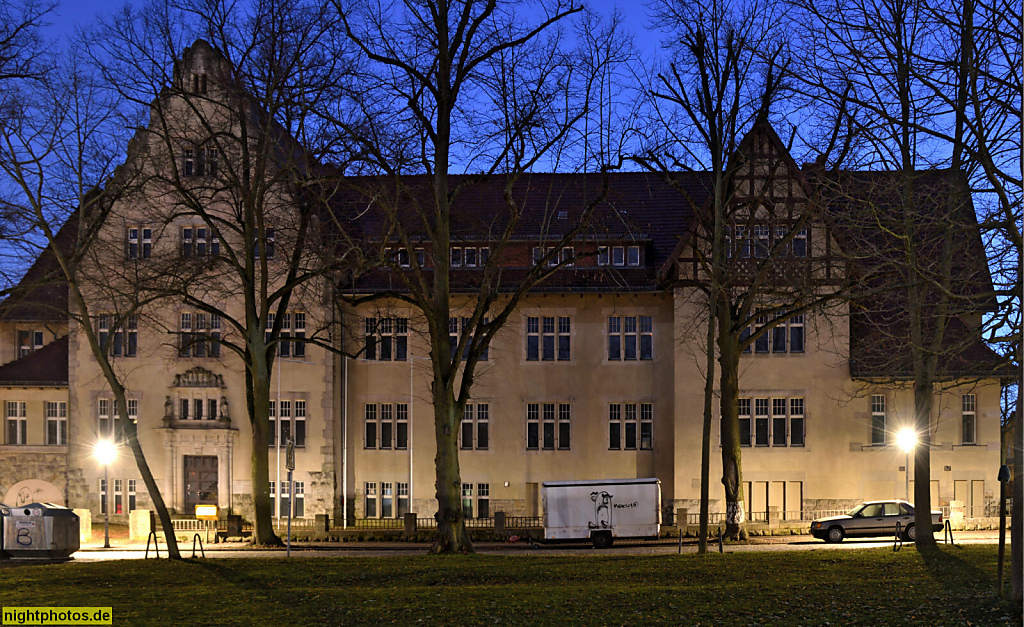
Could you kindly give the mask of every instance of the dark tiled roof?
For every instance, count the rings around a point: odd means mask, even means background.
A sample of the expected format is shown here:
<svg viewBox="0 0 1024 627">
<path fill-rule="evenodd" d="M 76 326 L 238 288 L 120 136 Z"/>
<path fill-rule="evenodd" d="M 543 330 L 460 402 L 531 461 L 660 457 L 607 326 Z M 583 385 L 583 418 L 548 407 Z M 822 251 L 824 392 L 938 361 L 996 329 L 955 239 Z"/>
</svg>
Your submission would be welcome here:
<svg viewBox="0 0 1024 627">
<path fill-rule="evenodd" d="M 67 319 L 68 303 L 68 290 L 65 277 L 51 250 L 47 247 L 42 252 L 9 295 L 0 305 L 0 319 L 7 320 L 58 321 Z M 56 243 L 64 250 L 68 251 L 73 247 L 78 225 L 78 214 L 76 211 L 65 223 L 56 235 Z"/>
<path fill-rule="evenodd" d="M 913 376 L 911 333 L 907 288 L 901 284 L 900 269 L 906 266 L 905 252 L 896 237 L 885 232 L 890 227 L 895 234 L 903 230 L 901 199 L 902 174 L 898 172 L 821 172 L 811 167 L 809 177 L 817 187 L 838 242 L 852 261 L 851 267 L 868 295 L 857 298 L 851 306 L 850 331 L 851 374 L 855 377 L 887 377 L 907 380 Z M 971 376 L 1003 376 L 1008 364 L 982 341 L 980 333 L 965 321 L 992 307 L 994 302 L 992 281 L 969 190 L 963 174 L 949 170 L 928 170 L 914 173 L 915 214 L 913 227 L 921 259 L 918 265 L 930 272 L 940 273 L 940 245 L 946 233 L 953 233 L 957 247 L 953 259 L 951 288 L 957 295 L 950 303 L 950 318 L 945 329 L 936 375 L 941 379 Z M 925 305 L 925 324 L 934 328 L 936 320 L 927 318 L 929 307 Z M 936 293 L 925 288 L 924 297 L 937 302 Z"/>
<path fill-rule="evenodd" d="M 596 202 L 591 221 L 578 239 L 583 241 L 629 243 L 644 246 L 644 270 L 622 268 L 586 270 L 574 267 L 560 270 L 538 287 L 539 291 L 649 290 L 655 287 L 657 269 L 664 263 L 688 228 L 695 208 L 707 200 L 707 176 L 702 173 L 678 173 L 673 187 L 660 176 L 648 173 L 614 173 L 606 174 L 524 174 L 514 185 L 510 195 L 521 214 L 509 242 L 544 242 L 550 245 L 577 225 L 588 208 Z M 375 207 L 397 206 L 403 227 L 414 242 L 427 242 L 418 209 L 432 217 L 432 201 L 427 177 L 391 179 L 357 177 L 344 179 L 330 205 L 334 215 L 357 228 L 354 237 L 380 242 L 388 224 L 386 212 Z M 485 180 L 467 176 L 452 176 L 450 186 L 461 186 L 451 210 L 451 231 L 453 244 L 474 242 L 482 245 L 500 239 L 511 215 L 501 177 L 494 176 Z M 379 271 L 362 277 L 349 289 L 365 292 L 400 288 L 401 280 Z M 470 290 L 480 271 L 453 271 L 451 279 L 455 290 Z M 511 269 L 502 273 L 502 282 L 510 288 L 525 275 L 525 270 Z"/>
<path fill-rule="evenodd" d="M 26 356 L 4 365 L 0 367 L 0 386 L 68 386 L 68 370 L 69 348 L 68 336 L 64 336 Z"/>
</svg>

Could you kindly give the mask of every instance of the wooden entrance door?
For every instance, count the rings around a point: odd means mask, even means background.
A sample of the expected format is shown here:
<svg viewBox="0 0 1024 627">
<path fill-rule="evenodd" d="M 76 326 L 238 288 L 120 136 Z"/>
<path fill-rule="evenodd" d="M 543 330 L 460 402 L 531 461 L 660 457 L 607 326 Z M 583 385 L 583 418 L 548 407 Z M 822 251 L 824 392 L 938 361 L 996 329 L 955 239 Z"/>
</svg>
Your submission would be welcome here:
<svg viewBox="0 0 1024 627">
<path fill-rule="evenodd" d="M 203 504 L 218 504 L 218 458 L 214 456 L 184 456 L 184 465 L 185 508 L 183 513 L 187 515 L 194 515 L 196 505 Z"/>
</svg>

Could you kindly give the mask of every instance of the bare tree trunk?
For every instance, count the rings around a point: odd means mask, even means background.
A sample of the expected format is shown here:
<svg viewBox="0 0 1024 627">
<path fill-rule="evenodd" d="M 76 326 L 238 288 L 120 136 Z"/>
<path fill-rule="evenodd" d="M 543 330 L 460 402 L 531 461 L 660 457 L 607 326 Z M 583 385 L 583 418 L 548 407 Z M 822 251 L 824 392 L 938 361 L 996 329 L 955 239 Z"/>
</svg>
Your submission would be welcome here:
<svg viewBox="0 0 1024 627">
<path fill-rule="evenodd" d="M 930 476 L 931 417 L 933 404 L 933 386 L 931 377 L 916 376 L 914 386 L 915 412 L 915 429 L 918 435 L 918 442 L 914 450 L 914 489 L 916 544 L 918 549 L 932 549 L 936 547 L 931 517 Z"/>
<path fill-rule="evenodd" d="M 713 280 L 711 294 L 709 298 L 709 313 L 706 352 L 706 366 L 701 449 L 701 480 L 698 553 L 707 553 L 707 547 L 709 508 L 710 450 L 713 399 L 714 395 L 715 332 L 717 291 Z"/>
<path fill-rule="evenodd" d="M 269 491 L 269 418 L 268 414 L 270 390 L 269 368 L 254 375 L 247 371 L 246 380 L 248 390 L 247 396 L 254 405 L 249 410 L 250 422 L 252 430 L 251 474 L 254 511 L 254 543 L 258 545 L 280 546 L 282 542 L 275 532 L 272 521 L 273 509 Z"/>
<path fill-rule="evenodd" d="M 737 339 L 731 330 L 731 317 L 728 313 L 728 303 L 719 303 L 719 329 L 718 342 L 721 371 L 720 376 L 720 393 L 723 482 L 726 504 L 726 522 L 725 537 L 734 540 L 745 540 L 747 536 L 742 490 L 741 453 L 738 412 L 739 384 L 738 380 L 739 364 L 739 352 Z"/>
<path fill-rule="evenodd" d="M 435 415 L 435 434 L 437 453 L 435 458 L 436 476 L 435 486 L 438 509 L 436 516 L 437 522 L 437 531 L 431 553 L 475 552 L 465 527 L 461 499 L 461 479 L 458 455 L 457 436 L 457 427 L 461 421 L 461 411 L 452 394 L 446 390 L 435 391 L 433 403 Z"/>
<path fill-rule="evenodd" d="M 1013 470 L 1011 528 L 1011 571 L 1012 599 L 1019 610 L 1024 602 L 1024 548 L 1024 409 L 1018 392 L 1013 431 Z"/>
</svg>

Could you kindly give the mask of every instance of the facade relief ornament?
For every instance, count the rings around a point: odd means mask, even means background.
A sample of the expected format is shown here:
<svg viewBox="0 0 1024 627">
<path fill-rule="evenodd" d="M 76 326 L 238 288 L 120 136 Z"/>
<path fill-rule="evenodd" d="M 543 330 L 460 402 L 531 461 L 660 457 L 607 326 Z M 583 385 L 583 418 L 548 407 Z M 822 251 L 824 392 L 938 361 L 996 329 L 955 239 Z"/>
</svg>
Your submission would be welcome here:
<svg viewBox="0 0 1024 627">
<path fill-rule="evenodd" d="M 172 387 L 206 387 L 225 388 L 223 377 L 199 366 L 196 366 L 183 373 L 175 375 L 175 381 Z"/>
</svg>

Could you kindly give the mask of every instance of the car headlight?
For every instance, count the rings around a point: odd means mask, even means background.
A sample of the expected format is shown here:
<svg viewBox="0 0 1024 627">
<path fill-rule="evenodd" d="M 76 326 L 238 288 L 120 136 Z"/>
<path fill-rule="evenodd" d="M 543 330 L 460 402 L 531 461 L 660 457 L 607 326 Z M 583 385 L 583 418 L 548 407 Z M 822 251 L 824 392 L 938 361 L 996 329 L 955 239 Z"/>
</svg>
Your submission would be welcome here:
<svg viewBox="0 0 1024 627">
<path fill-rule="evenodd" d="M 811 529 L 816 529 L 821 527 L 821 523 L 817 521 L 813 521 L 811 525 Z"/>
</svg>

